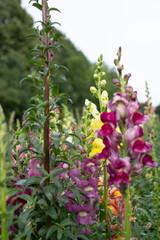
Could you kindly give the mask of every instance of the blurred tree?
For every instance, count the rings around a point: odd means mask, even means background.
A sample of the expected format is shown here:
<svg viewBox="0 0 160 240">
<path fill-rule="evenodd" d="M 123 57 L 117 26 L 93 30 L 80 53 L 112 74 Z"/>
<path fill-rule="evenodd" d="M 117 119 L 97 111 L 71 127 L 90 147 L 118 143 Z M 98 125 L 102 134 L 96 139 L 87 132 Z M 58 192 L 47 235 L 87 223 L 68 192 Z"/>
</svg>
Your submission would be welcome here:
<svg viewBox="0 0 160 240">
<path fill-rule="evenodd" d="M 156 109 L 155 113 L 160 117 L 160 105 L 158 105 L 157 107 L 156 105 Z"/>
<path fill-rule="evenodd" d="M 61 51 L 55 54 L 55 62 L 62 65 L 66 66 L 68 68 L 68 72 L 64 73 L 66 77 L 67 81 L 65 82 L 61 82 L 60 85 L 60 91 L 68 93 L 73 101 L 74 114 L 76 111 L 76 113 L 80 114 L 86 98 L 96 103 L 96 102 L 95 98 L 93 98 L 91 93 L 90 92 L 90 87 L 95 85 L 93 75 L 96 68 L 96 64 L 94 63 L 90 63 L 83 53 L 80 51 L 76 49 L 76 48 L 70 40 L 64 37 L 63 42 L 64 49 Z M 116 90 L 114 86 L 112 84 L 112 79 L 116 77 L 117 76 L 116 72 L 112 69 L 108 69 L 110 68 L 105 64 L 104 63 L 105 78 L 107 81 L 106 90 L 108 91 L 109 97 L 110 99 L 113 95 L 113 94 Z M 100 56 L 97 56 L 97 60 L 98 58 Z"/>
<path fill-rule="evenodd" d="M 29 100 L 33 93 L 25 90 L 29 83 L 25 82 L 25 85 L 20 85 L 20 80 L 30 73 L 31 66 L 26 64 L 31 58 L 28 53 L 35 45 L 34 40 L 26 37 L 33 25 L 33 19 L 21 6 L 21 0 L 0 0 L 0 72 L 0 103 L 3 107 L 8 118 L 12 110 L 16 110 L 16 117 L 21 118 L 23 112 L 26 108 Z M 72 107 L 75 113 L 81 113 L 85 99 L 87 98 L 95 102 L 95 98 L 92 99 L 92 96 L 89 90 L 91 86 L 95 85 L 93 77 L 96 65 L 89 62 L 85 55 L 74 46 L 71 41 L 64 36 L 62 41 L 64 48 L 62 51 L 55 52 L 53 61 L 58 64 L 66 66 L 69 70 L 64 72 L 67 80 L 66 82 L 57 81 L 61 92 L 65 92 L 69 94 L 73 102 Z M 105 64 L 104 69 L 106 73 L 105 79 L 107 80 L 107 88 L 106 86 L 110 98 L 115 90 L 114 86 L 110 82 L 117 74 Z"/>
<path fill-rule="evenodd" d="M 27 13 L 20 5 L 21 1 L 19 0 L 0 0 L 0 62 L 0 103 L 3 107 L 6 115 L 9 116 L 11 111 L 16 110 L 16 117 L 21 117 L 22 113 L 25 108 L 29 98 L 29 94 L 24 90 L 24 86 L 19 86 L 20 79 L 28 73 L 30 66 L 25 65 L 29 59 L 29 56 L 27 55 L 27 51 L 33 48 L 33 41 L 25 36 L 29 35 L 29 30 L 33 25 L 33 19 Z"/>
</svg>

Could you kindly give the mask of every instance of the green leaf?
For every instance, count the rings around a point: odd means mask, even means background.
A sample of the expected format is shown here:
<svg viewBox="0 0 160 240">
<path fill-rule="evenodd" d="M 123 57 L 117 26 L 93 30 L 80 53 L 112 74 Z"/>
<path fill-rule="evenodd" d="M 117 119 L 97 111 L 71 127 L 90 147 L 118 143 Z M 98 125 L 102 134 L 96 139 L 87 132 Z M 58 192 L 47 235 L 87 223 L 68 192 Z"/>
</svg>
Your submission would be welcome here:
<svg viewBox="0 0 160 240">
<path fill-rule="evenodd" d="M 57 235 L 57 240 L 61 240 L 62 236 L 63 233 L 61 228 L 58 228 Z"/>
<path fill-rule="evenodd" d="M 47 231 L 47 227 L 45 226 L 43 226 L 39 231 L 40 236 L 44 236 L 45 235 Z"/>
<path fill-rule="evenodd" d="M 60 10 L 56 8 L 51 8 L 47 11 L 56 11 L 60 12 Z"/>
<path fill-rule="evenodd" d="M 48 207 L 48 203 L 43 199 L 39 199 L 37 203 L 37 204 L 41 205 L 45 207 Z"/>
<path fill-rule="evenodd" d="M 34 3 L 31 5 L 37 8 L 37 9 L 42 10 L 42 5 L 38 3 Z"/>
<path fill-rule="evenodd" d="M 46 186 L 43 188 L 43 190 L 45 195 L 48 199 L 50 202 L 54 197 L 54 186 L 50 185 Z"/>
<path fill-rule="evenodd" d="M 41 179 L 39 176 L 32 176 L 31 178 L 27 179 L 27 185 L 29 186 L 37 184 L 39 185 L 39 183 Z"/>
<path fill-rule="evenodd" d="M 84 240 L 88 240 L 90 239 L 86 236 L 82 234 L 78 234 L 78 237 Z"/>
<path fill-rule="evenodd" d="M 61 73 L 53 75 L 53 78 L 60 79 L 58 80 L 66 81 L 66 77 L 62 74 Z"/>
<path fill-rule="evenodd" d="M 66 169 L 57 169 L 53 170 L 51 174 L 52 178 L 52 179 L 56 177 L 60 174 L 66 172 L 70 172 Z"/>
<path fill-rule="evenodd" d="M 51 226 L 47 232 L 46 237 L 46 239 L 50 238 L 55 231 L 56 231 L 58 227 L 56 225 L 52 225 L 54 226 Z"/>
<path fill-rule="evenodd" d="M 34 199 L 32 198 L 33 197 L 27 194 L 22 194 L 17 197 L 20 198 L 21 198 L 27 201 L 28 202 L 33 203 Z"/>
<path fill-rule="evenodd" d="M 136 235 L 136 236 L 139 240 L 141 237 L 141 229 L 138 223 L 136 222 L 135 221 L 133 230 Z"/>
<path fill-rule="evenodd" d="M 53 219 L 57 219 L 58 217 L 58 215 L 55 208 L 53 206 L 49 206 L 47 210 L 46 211 L 47 216 L 48 215 Z"/>
<path fill-rule="evenodd" d="M 75 221 L 71 220 L 73 219 L 67 218 L 65 219 L 60 223 L 62 227 L 71 226 L 69 225 L 75 226 L 76 226 L 76 225 Z"/>
<path fill-rule="evenodd" d="M 53 96 L 55 96 L 56 97 L 59 93 L 59 86 L 58 85 L 54 85 L 53 88 Z"/>
<path fill-rule="evenodd" d="M 68 236 L 73 240 L 77 240 L 77 236 L 73 235 L 67 228 L 64 232 L 64 234 Z"/>
<path fill-rule="evenodd" d="M 25 186 L 27 182 L 27 179 L 24 179 L 20 180 L 16 183 L 14 184 L 16 185 Z"/>
</svg>

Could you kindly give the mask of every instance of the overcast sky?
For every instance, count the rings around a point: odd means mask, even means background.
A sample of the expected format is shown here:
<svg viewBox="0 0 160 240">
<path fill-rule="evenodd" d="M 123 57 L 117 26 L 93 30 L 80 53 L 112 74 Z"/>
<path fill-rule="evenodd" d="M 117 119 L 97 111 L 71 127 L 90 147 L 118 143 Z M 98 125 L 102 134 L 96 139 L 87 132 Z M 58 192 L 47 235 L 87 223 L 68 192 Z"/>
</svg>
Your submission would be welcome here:
<svg viewBox="0 0 160 240">
<path fill-rule="evenodd" d="M 102 52 L 104 61 L 109 67 L 114 67 L 113 61 L 116 57 L 116 54 L 119 46 L 122 46 L 122 62 L 124 65 L 124 73 L 131 73 L 132 75 L 130 83 L 138 93 L 138 99 L 142 102 L 146 101 L 145 92 L 145 81 L 149 82 L 148 83 L 154 107 L 160 104 L 160 78 L 159 74 L 160 68 L 160 0 L 49 0 L 49 6 L 57 8 L 62 12 L 60 13 L 52 11 L 52 20 L 60 22 L 61 24 L 60 30 L 71 40 L 78 49 L 82 51 L 91 62 L 96 62 Z M 29 0 L 22 0 L 22 6 L 32 15 L 35 20 L 41 20 L 41 12 L 29 4 Z"/>
</svg>

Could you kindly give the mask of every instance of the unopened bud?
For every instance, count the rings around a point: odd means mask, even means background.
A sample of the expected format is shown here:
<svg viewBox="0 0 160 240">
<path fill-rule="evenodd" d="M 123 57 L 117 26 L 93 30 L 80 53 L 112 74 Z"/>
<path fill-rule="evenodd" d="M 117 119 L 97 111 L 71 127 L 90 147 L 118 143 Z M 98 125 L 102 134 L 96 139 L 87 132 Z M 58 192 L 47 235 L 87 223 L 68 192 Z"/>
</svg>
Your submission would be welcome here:
<svg viewBox="0 0 160 240">
<path fill-rule="evenodd" d="M 133 207 L 135 207 L 137 203 L 137 202 L 134 198 L 131 203 Z"/>
<path fill-rule="evenodd" d="M 146 227 L 148 230 L 151 226 L 152 225 L 151 222 L 148 222 L 148 225 L 147 223 Z"/>
<path fill-rule="evenodd" d="M 25 175 L 23 174 L 21 174 L 19 175 L 20 179 L 25 179 Z"/>
<path fill-rule="evenodd" d="M 130 72 L 129 74 L 125 74 L 124 77 L 125 82 L 126 80 L 126 84 L 128 84 L 128 81 L 131 76 Z"/>
<path fill-rule="evenodd" d="M 95 87 L 91 86 L 90 89 L 91 93 L 96 94 L 97 93 L 97 89 Z"/>
<path fill-rule="evenodd" d="M 119 60 L 115 59 L 114 62 L 115 66 L 118 66 L 119 64 Z"/>
<path fill-rule="evenodd" d="M 82 139 L 86 139 L 86 135 L 84 133 L 82 136 Z"/>
<path fill-rule="evenodd" d="M 101 82 L 101 87 L 105 87 L 106 83 L 106 80 L 104 78 Z"/>
<path fill-rule="evenodd" d="M 113 79 L 112 82 L 115 86 L 116 84 L 116 87 L 120 88 L 121 86 L 121 84 L 119 80 L 117 79 Z"/>
<path fill-rule="evenodd" d="M 95 79 L 98 79 L 98 74 L 95 73 L 93 76 Z"/>
<path fill-rule="evenodd" d="M 105 76 L 105 72 L 102 72 L 101 75 L 101 77 L 104 77 Z"/>
<path fill-rule="evenodd" d="M 119 73 L 119 75 L 122 75 L 122 71 L 124 68 L 124 66 L 122 65 L 120 66 L 118 66 L 117 69 Z"/>
</svg>

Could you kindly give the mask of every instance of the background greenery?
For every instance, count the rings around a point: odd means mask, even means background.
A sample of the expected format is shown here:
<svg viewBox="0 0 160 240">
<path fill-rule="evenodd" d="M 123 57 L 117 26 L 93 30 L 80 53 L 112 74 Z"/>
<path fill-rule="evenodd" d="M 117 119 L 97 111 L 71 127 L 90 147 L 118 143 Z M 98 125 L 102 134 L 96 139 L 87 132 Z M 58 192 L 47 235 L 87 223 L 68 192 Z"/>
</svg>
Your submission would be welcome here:
<svg viewBox="0 0 160 240">
<path fill-rule="evenodd" d="M 35 39 L 25 37 L 30 34 L 30 30 L 33 25 L 33 19 L 20 5 L 21 0 L 0 0 L 0 67 L 0 103 L 3 107 L 5 114 L 8 118 L 13 109 L 16 113 L 16 117 L 21 118 L 23 112 L 27 107 L 28 101 L 33 94 L 32 90 L 26 91 L 27 83 L 20 85 L 20 80 L 30 72 L 31 68 L 27 63 L 30 59 L 28 52 L 33 48 Z M 77 49 L 71 41 L 64 36 L 63 39 L 64 50 L 54 53 L 54 61 L 59 64 L 66 66 L 69 70 L 64 73 L 66 77 L 66 82 L 62 81 L 60 84 L 60 91 L 68 93 L 73 101 L 73 107 L 74 113 L 80 113 L 85 100 L 87 98 L 91 99 L 92 97 L 89 91 L 90 86 L 94 83 L 93 75 L 96 65 L 97 64 L 89 62 L 83 53 Z M 107 90 L 109 93 L 110 98 L 115 90 L 110 81 L 117 75 L 111 68 L 110 70 L 106 64 L 104 70 L 106 72 L 107 86 Z"/>
</svg>

